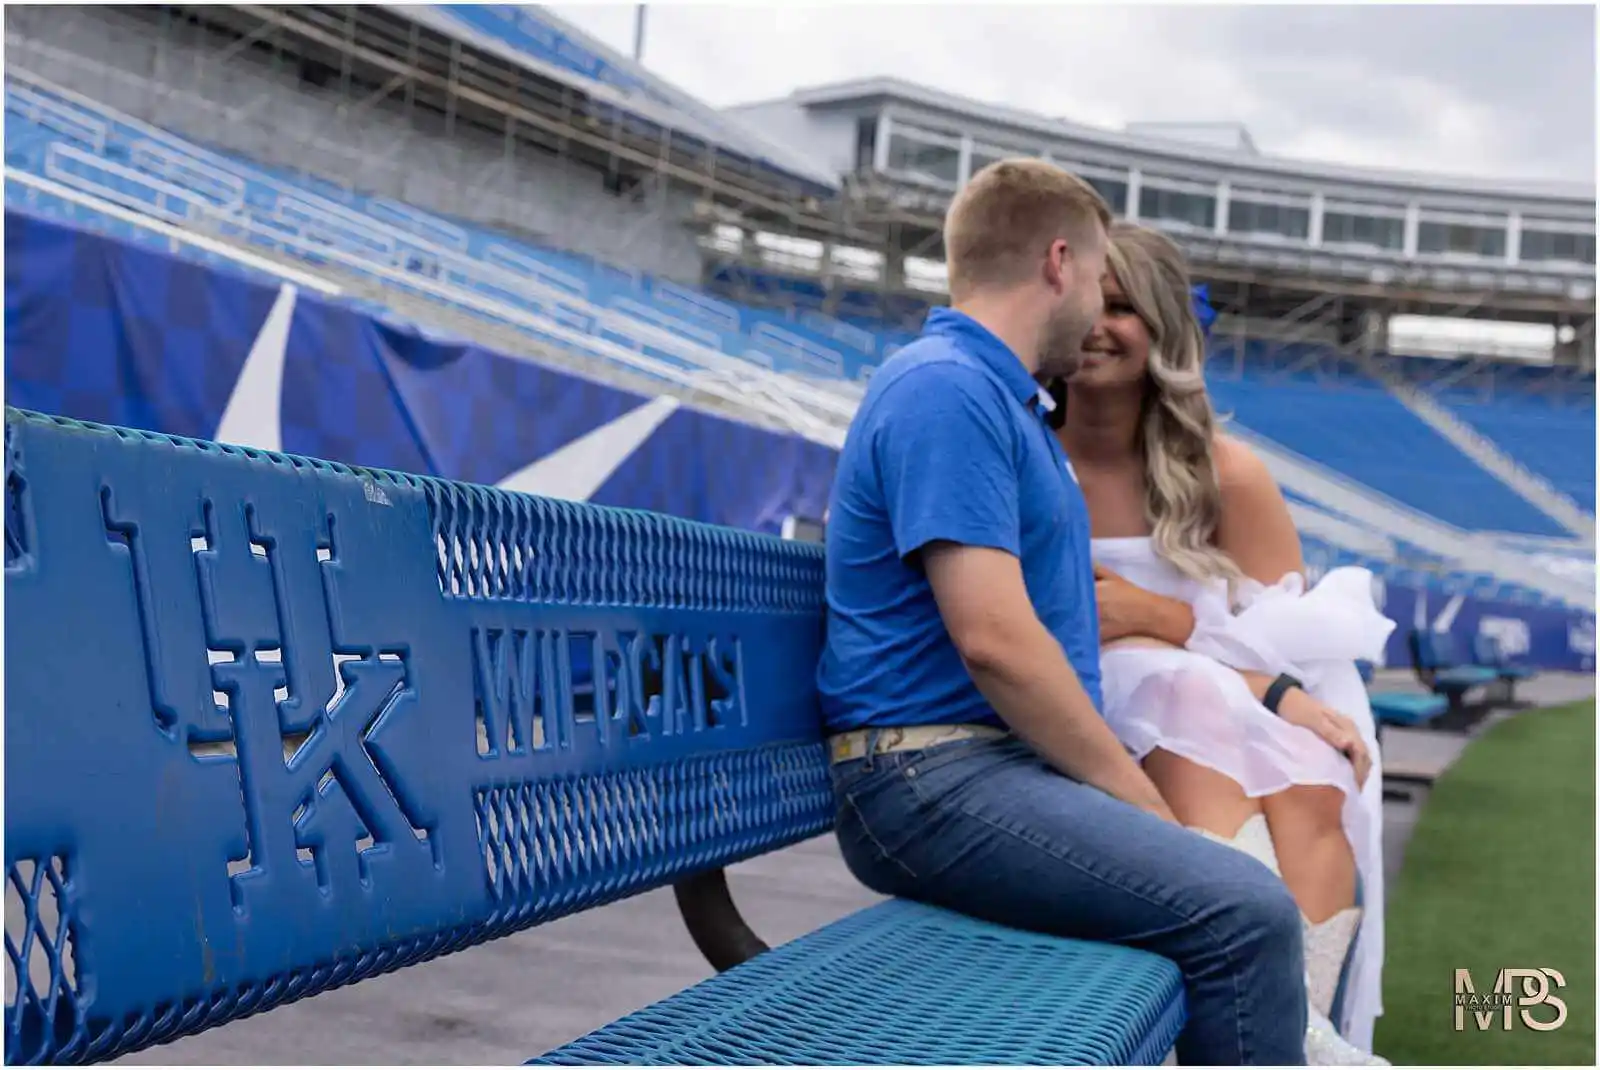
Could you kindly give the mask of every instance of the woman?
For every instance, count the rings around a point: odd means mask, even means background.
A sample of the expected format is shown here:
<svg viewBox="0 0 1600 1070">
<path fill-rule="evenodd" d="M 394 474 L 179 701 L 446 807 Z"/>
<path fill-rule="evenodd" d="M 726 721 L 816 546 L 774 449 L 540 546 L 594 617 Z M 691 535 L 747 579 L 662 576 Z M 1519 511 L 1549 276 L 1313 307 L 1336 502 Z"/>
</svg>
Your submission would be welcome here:
<svg viewBox="0 0 1600 1070">
<path fill-rule="evenodd" d="M 1370 709 L 1353 661 L 1379 653 L 1393 625 L 1372 606 L 1371 576 L 1360 569 L 1337 570 L 1304 594 L 1300 544 L 1286 504 L 1265 465 L 1241 442 L 1218 435 L 1203 381 L 1204 339 L 1183 257 L 1172 241 L 1143 227 L 1115 224 L 1104 287 L 1105 311 L 1086 344 L 1082 367 L 1055 390 L 1057 431 L 1090 507 L 1100 604 L 1106 717 L 1186 826 L 1253 855 L 1282 876 L 1303 912 L 1311 1022 L 1306 1051 L 1312 1063 L 1383 1063 L 1369 1054 L 1381 963 L 1381 777 L 1373 775 L 1371 754 L 1376 751 Z"/>
</svg>

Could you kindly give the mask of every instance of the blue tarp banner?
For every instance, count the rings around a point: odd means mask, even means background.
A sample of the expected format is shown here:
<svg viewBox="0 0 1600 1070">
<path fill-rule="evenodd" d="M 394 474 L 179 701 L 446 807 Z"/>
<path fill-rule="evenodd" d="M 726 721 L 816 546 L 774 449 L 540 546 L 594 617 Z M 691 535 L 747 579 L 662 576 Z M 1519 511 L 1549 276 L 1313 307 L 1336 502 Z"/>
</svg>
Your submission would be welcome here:
<svg viewBox="0 0 1600 1070">
<path fill-rule="evenodd" d="M 6 383 L 8 404 L 69 417 L 276 449 L 320 458 L 595 501 L 776 534 L 787 516 L 819 517 L 824 511 L 836 454 L 826 446 L 622 390 L 456 340 L 433 339 L 313 294 L 212 268 L 16 212 L 6 212 Z"/>
<path fill-rule="evenodd" d="M 823 516 L 836 455 L 825 446 L 625 391 L 459 341 L 435 339 L 308 293 L 10 211 L 6 214 L 6 383 L 8 404 L 60 415 L 632 508 L 769 533 L 779 533 L 785 518 Z M 1464 656 L 1480 632 L 1495 634 L 1523 663 L 1586 672 L 1594 668 L 1594 617 L 1558 608 L 1460 598 L 1390 584 L 1383 611 L 1399 625 L 1388 649 L 1389 666 L 1409 664 L 1405 638 L 1413 626 L 1448 631 Z"/>
</svg>

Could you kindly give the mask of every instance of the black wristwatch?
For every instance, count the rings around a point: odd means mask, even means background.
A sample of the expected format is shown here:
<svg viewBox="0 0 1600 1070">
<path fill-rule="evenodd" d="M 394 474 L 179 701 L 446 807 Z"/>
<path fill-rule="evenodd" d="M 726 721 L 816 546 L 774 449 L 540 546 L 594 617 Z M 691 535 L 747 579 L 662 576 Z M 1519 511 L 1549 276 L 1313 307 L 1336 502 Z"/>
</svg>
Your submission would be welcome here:
<svg viewBox="0 0 1600 1070">
<path fill-rule="evenodd" d="M 1303 683 L 1296 678 L 1287 674 L 1279 674 L 1268 687 L 1262 700 L 1262 705 L 1275 714 L 1278 714 L 1281 701 L 1288 691 L 1295 688 L 1304 689 Z"/>
</svg>

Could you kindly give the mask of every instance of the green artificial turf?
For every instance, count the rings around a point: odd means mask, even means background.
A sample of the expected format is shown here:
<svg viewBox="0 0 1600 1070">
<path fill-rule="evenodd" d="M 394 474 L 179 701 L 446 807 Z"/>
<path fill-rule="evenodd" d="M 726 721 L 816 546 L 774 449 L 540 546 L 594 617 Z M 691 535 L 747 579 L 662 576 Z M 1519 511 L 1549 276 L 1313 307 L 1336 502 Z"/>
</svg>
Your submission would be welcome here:
<svg viewBox="0 0 1600 1070">
<path fill-rule="evenodd" d="M 1497 725 L 1473 743 L 1437 783 L 1426 800 L 1397 881 L 1387 894 L 1384 1017 L 1378 1022 L 1375 1049 L 1396 1064 L 1520 1064 L 1595 1065 L 1595 703 L 1590 702 L 1524 713 Z M 1527 1029 L 1514 1009 L 1512 1030 L 1504 1031 L 1498 1010 L 1489 1030 L 1479 1030 L 1469 1011 L 1463 1032 L 1453 1029 L 1454 971 L 1469 968 L 1478 994 L 1491 991 L 1500 968 L 1543 968 L 1559 970 L 1567 983 L 1552 993 L 1566 1003 L 1566 1024 L 1551 1033 Z M 1534 1015 L 1545 1022 L 1554 1017 L 1554 1007 L 1543 1007 Z"/>
</svg>

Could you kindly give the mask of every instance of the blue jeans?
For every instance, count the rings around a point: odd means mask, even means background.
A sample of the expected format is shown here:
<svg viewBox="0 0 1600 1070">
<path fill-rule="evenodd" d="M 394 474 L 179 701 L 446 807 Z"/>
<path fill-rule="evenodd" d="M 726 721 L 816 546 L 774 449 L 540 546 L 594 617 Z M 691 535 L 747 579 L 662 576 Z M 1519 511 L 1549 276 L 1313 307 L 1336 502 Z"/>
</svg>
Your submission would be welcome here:
<svg viewBox="0 0 1600 1070">
<path fill-rule="evenodd" d="M 1184 976 L 1189 1018 L 1176 1050 L 1183 1065 L 1302 1065 L 1307 1018 L 1300 911 L 1282 881 L 1251 857 L 1168 823 L 1056 772 L 1018 740 L 966 740 L 919 751 L 894 752 L 832 766 L 838 811 L 837 834 L 846 863 L 858 879 L 878 893 L 923 901 L 986 920 L 1054 935 L 1115 943 L 1152 951 L 1175 961 Z"/>
</svg>

